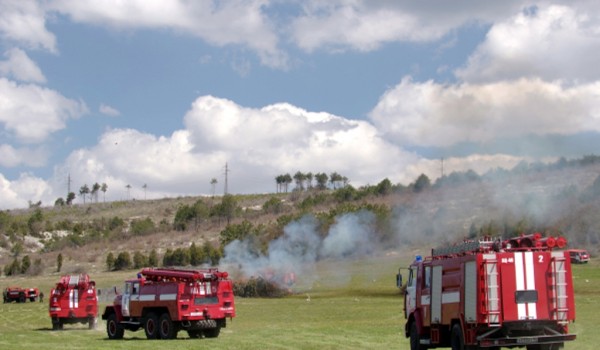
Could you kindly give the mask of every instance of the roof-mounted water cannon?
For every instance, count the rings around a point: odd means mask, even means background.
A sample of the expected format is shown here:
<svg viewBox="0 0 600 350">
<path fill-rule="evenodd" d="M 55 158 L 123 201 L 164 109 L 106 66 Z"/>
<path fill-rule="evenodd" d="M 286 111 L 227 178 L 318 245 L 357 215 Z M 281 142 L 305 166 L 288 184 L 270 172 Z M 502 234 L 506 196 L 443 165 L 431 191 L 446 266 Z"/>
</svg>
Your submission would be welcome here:
<svg viewBox="0 0 600 350">
<path fill-rule="evenodd" d="M 506 243 L 506 248 L 510 249 L 527 248 L 532 248 L 536 247 L 536 242 L 542 238 L 541 233 L 532 233 L 534 234 L 525 235 L 523 234 L 518 237 L 516 237 L 509 239 L 507 245 Z"/>
</svg>

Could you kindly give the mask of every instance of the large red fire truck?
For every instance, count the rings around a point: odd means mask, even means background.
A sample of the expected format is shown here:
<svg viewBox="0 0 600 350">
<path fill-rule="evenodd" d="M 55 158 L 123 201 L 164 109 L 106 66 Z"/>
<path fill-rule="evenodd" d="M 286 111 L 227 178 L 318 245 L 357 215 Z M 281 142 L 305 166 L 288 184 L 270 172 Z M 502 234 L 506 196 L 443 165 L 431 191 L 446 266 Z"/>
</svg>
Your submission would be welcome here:
<svg viewBox="0 0 600 350">
<path fill-rule="evenodd" d="M 504 241 L 498 240 L 468 241 L 452 246 L 432 250 L 432 255 L 424 259 L 419 257 L 410 265 L 408 280 L 405 289 L 405 336 L 410 338 L 411 350 L 444 347 L 460 350 L 467 349 L 498 349 L 502 347 L 525 347 L 529 350 L 561 348 L 566 341 L 574 340 L 576 336 L 568 332 L 568 324 L 575 320 L 575 307 L 570 259 L 567 251 L 552 249 L 565 247 L 567 241 L 563 238 L 543 238 L 540 233 L 525 235 Z"/>
<path fill-rule="evenodd" d="M 51 291 L 49 301 L 49 312 L 52 322 L 53 330 L 63 329 L 63 324 L 73 324 L 77 323 L 88 324 L 89 329 L 95 328 L 98 312 L 95 282 L 90 280 L 88 274 L 82 274 L 78 275 L 64 275 Z"/>
<path fill-rule="evenodd" d="M 126 281 L 123 295 L 118 293 L 112 305 L 107 306 L 102 316 L 107 322 L 107 334 L 110 339 L 121 339 L 124 335 L 124 330 L 136 331 L 143 328 L 148 339 L 172 339 L 177 337 L 178 330 L 186 330 L 191 339 L 203 337 L 211 338 L 218 337 L 220 330 L 226 326 L 226 319 L 235 317 L 235 310 L 232 283 L 228 278 L 228 273 L 219 271 L 215 268 L 199 270 L 190 270 L 155 268 L 145 268 L 138 274 L 138 278 Z"/>
<path fill-rule="evenodd" d="M 4 303 L 9 303 L 13 301 L 20 302 L 26 302 L 27 299 L 33 302 L 39 297 L 39 292 L 38 288 L 31 288 L 11 287 L 7 287 L 3 293 L 3 299 Z"/>
</svg>

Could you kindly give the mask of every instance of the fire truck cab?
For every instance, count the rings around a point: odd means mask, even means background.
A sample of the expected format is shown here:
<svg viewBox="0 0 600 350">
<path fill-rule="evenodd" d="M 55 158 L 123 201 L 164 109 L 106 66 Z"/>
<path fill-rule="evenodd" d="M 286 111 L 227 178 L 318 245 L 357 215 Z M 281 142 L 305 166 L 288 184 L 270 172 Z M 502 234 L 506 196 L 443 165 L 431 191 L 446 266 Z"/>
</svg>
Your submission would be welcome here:
<svg viewBox="0 0 600 350">
<path fill-rule="evenodd" d="M 220 272 L 214 268 L 203 270 L 192 270 L 145 268 L 138 275 L 137 279 L 129 280 L 125 282 L 123 293 L 116 296 L 112 305 L 108 305 L 101 318 L 107 321 L 107 332 L 109 339 L 119 339 L 123 338 L 125 330 L 135 331 L 143 329 L 148 339 L 175 339 L 179 330 L 186 330 L 191 338 L 209 337 L 213 338 L 218 336 L 222 327 L 226 327 L 226 319 L 235 317 L 234 297 L 232 283 L 228 278 L 227 272 Z"/>
<path fill-rule="evenodd" d="M 525 347 L 529 350 L 550 350 L 562 347 L 564 342 L 574 340 L 576 336 L 568 332 L 568 324 L 576 319 L 570 260 L 567 251 L 552 251 L 554 247 L 565 247 L 566 239 L 542 238 L 540 233 L 500 242 L 500 240 L 467 241 L 457 245 L 433 250 L 431 256 L 423 259 L 419 257 L 410 265 L 405 292 L 405 336 L 410 339 L 411 350 L 416 350 L 441 347 L 450 347 L 455 350 L 472 349 L 498 349 L 502 347 Z"/>
</svg>

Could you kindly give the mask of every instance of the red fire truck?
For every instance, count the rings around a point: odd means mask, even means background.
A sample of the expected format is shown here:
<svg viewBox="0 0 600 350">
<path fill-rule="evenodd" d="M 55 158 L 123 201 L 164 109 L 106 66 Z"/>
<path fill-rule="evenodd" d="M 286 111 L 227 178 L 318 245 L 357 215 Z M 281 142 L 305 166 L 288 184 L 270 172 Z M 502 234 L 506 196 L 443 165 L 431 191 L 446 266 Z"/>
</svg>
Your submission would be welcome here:
<svg viewBox="0 0 600 350">
<path fill-rule="evenodd" d="M 18 303 L 22 302 L 26 302 L 27 299 L 33 302 L 39 297 L 39 292 L 38 288 L 31 288 L 11 287 L 7 287 L 3 293 L 3 299 L 4 303 L 9 303 L 15 301 Z"/>
<path fill-rule="evenodd" d="M 87 274 L 82 274 L 78 275 L 64 275 L 51 291 L 49 301 L 49 314 L 52 320 L 53 331 L 63 329 L 64 324 L 88 323 L 89 330 L 95 328 L 98 312 L 95 282 L 91 281 Z"/>
<path fill-rule="evenodd" d="M 228 278 L 228 273 L 219 271 L 215 268 L 196 270 L 145 268 L 138 275 L 137 279 L 125 281 L 124 293 L 116 295 L 113 305 L 107 306 L 102 316 L 107 322 L 107 332 L 109 339 L 121 339 L 124 335 L 124 330 L 136 331 L 143 328 L 148 339 L 172 339 L 177 337 L 177 333 L 181 330 L 186 330 L 191 338 L 205 337 L 210 338 L 218 337 L 220 330 L 226 326 L 226 319 L 235 317 L 235 310 L 232 283 Z"/>
<path fill-rule="evenodd" d="M 556 349 L 563 346 L 564 342 L 574 340 L 576 336 L 568 332 L 568 324 L 575 320 L 575 307 L 569 251 L 552 251 L 555 247 L 562 248 L 567 244 L 564 238 L 543 237 L 538 233 L 504 241 L 497 240 L 467 241 L 457 245 L 433 250 L 431 256 L 424 259 L 419 257 L 410 265 L 405 294 L 404 310 L 406 319 L 405 336 L 410 338 L 411 350 L 446 347 L 459 350 L 468 349 L 498 349 L 502 347 L 525 347 L 529 350 L 540 349 Z"/>
</svg>

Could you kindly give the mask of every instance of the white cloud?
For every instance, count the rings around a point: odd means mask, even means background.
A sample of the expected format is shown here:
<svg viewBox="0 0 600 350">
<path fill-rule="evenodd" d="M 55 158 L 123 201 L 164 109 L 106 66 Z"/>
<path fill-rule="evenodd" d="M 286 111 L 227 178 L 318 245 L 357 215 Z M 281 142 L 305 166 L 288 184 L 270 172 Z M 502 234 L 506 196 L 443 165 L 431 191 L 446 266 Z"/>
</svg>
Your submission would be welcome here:
<svg viewBox="0 0 600 350">
<path fill-rule="evenodd" d="M 263 11 L 270 2 L 265 0 L 252 0 L 248 1 L 238 0 L 221 2 L 203 1 L 185 1 L 177 0 L 156 2 L 141 0 L 120 1 L 116 0 L 96 1 L 68 0 L 56 0 L 51 2 L 50 9 L 69 15 L 75 22 L 90 23 L 122 29 L 141 29 L 145 28 L 168 29 L 198 37 L 213 45 L 219 46 L 234 45 L 239 45 L 247 47 L 257 53 L 262 63 L 268 66 L 280 68 L 286 67 L 288 58 L 278 47 L 278 38 L 275 29 Z"/>
<path fill-rule="evenodd" d="M 539 8 L 531 8 L 507 19 L 494 24 L 488 33 L 485 40 L 470 57 L 466 66 L 456 71 L 457 77 L 470 82 L 479 82 L 516 79 L 522 77 L 538 77 L 548 81 L 559 80 L 573 82 L 588 82 L 600 79 L 600 66 L 597 62 L 598 52 L 600 52 L 600 18 L 596 11 L 582 10 L 565 6 L 543 6 Z"/>
<path fill-rule="evenodd" d="M 361 0 L 347 1 L 343 0 L 329 1 L 312 0 L 303 2 L 303 14 L 294 19 L 291 25 L 291 32 L 295 43 L 301 48 L 309 52 L 323 47 L 336 50 L 350 48 L 361 51 L 369 51 L 379 48 L 382 44 L 392 42 L 425 42 L 439 40 L 449 33 L 465 25 L 476 23 L 490 23 L 496 19 L 518 10 L 525 2 L 519 1 L 482 2 L 469 0 L 465 1 L 454 1 L 450 3 L 435 1 L 375 1 Z"/>
<path fill-rule="evenodd" d="M 0 144 L 0 166 L 7 167 L 14 167 L 22 165 L 37 167 L 45 166 L 48 155 L 47 152 L 44 148 L 29 149 L 31 148 L 14 148 L 13 146 L 6 144 Z"/>
<path fill-rule="evenodd" d="M 212 193 L 211 178 L 218 178 L 218 188 L 223 186 L 224 165 L 228 163 L 228 187 L 232 193 L 262 193 L 275 191 L 275 176 L 286 173 L 305 172 L 337 172 L 349 178 L 352 185 L 357 186 L 377 183 L 387 177 L 394 183 L 410 184 L 423 172 L 434 179 L 439 175 L 439 161 L 422 158 L 382 139 L 377 129 L 367 122 L 346 119 L 332 114 L 311 112 L 288 104 L 269 105 L 259 109 L 243 107 L 231 101 L 209 96 L 197 98 L 184 118 L 185 129 L 176 131 L 169 136 L 157 136 L 130 129 L 117 129 L 105 131 L 95 146 L 74 151 L 67 158 L 64 164 L 56 168 L 54 178 L 46 183 L 28 176 L 13 182 L 5 181 L 3 190 L 14 198 L 5 205 L 13 208 L 17 202 L 23 207 L 29 199 L 50 205 L 65 192 L 65 176 L 70 173 L 72 191 L 77 192 L 83 184 L 108 183 L 107 200 L 119 200 L 144 197 L 143 184 L 148 184 L 147 199 Z M 511 166 L 519 162 L 519 158 L 502 155 L 488 156 L 472 155 L 468 159 L 452 158 L 445 160 L 448 171 L 463 171 L 470 168 L 485 171 L 486 167 Z M 25 183 L 33 184 L 35 191 L 24 191 Z"/>
<path fill-rule="evenodd" d="M 45 83 L 46 79 L 41 70 L 34 61 L 32 61 L 24 51 L 18 48 L 14 48 L 5 52 L 6 61 L 0 61 L 0 74 L 9 77 L 25 82 Z"/>
<path fill-rule="evenodd" d="M 563 86 L 558 82 L 545 82 L 539 79 L 523 79 L 485 84 L 468 84 L 444 85 L 433 82 L 415 83 L 409 78 L 404 78 L 401 83 L 384 94 L 377 105 L 370 113 L 370 117 L 378 128 L 386 133 L 386 138 L 400 145 L 437 146 L 447 146 L 462 142 L 488 142 L 497 138 L 523 136 L 530 134 L 555 134 L 568 135 L 589 131 L 600 132 L 600 82 L 576 86 Z"/>
<path fill-rule="evenodd" d="M 1 172 L 0 175 L 0 198 L 3 198 L 0 202 L 0 209 L 4 209 L 23 208 L 27 207 L 30 201 L 34 203 L 43 198 L 52 198 L 52 189 L 47 182 L 40 178 L 33 176 L 32 174 L 26 173 L 21 174 L 18 179 L 11 181 L 7 180 Z M 42 202 L 43 205 L 53 205 L 53 200 L 51 203 L 47 202 Z"/>
<path fill-rule="evenodd" d="M 4 38 L 23 45 L 29 48 L 42 48 L 52 52 L 56 52 L 56 39 L 54 35 L 45 28 L 45 18 L 46 14 L 37 1 L 33 0 L 4 0 L 0 2 L 0 35 Z"/>
<path fill-rule="evenodd" d="M 105 104 L 101 104 L 99 108 L 99 112 L 102 114 L 113 117 L 116 117 L 121 115 L 120 111 L 110 106 Z"/>
<path fill-rule="evenodd" d="M 377 183 L 387 177 L 396 182 L 410 182 L 420 174 L 405 170 L 407 165 L 416 162 L 418 157 L 393 146 L 380 138 L 375 128 L 367 122 L 349 120 L 326 113 L 314 113 L 286 104 L 277 104 L 258 109 L 246 108 L 227 100 L 206 96 L 197 99 L 183 119 L 186 129 L 179 130 L 168 136 L 157 136 L 129 129 L 116 129 L 105 132 L 94 147 L 73 151 L 62 167 L 70 172 L 74 188 L 95 183 L 108 183 L 107 199 L 125 199 L 127 195 L 126 184 L 132 185 L 131 196 L 139 198 L 143 195 L 142 184 L 148 184 L 148 198 L 212 193 L 210 180 L 217 177 L 220 188 L 224 182 L 223 176 L 225 163 L 229 166 L 229 190 L 235 193 L 251 193 L 272 192 L 275 188 L 275 176 L 289 172 L 337 172 L 348 177 L 355 186 Z M 58 176 L 65 177 L 63 169 Z"/>
<path fill-rule="evenodd" d="M 4 125 L 4 129 L 14 134 L 19 141 L 23 142 L 36 143 L 44 141 L 50 134 L 65 128 L 67 120 L 71 118 L 77 118 L 87 112 L 87 108 L 83 102 L 69 99 L 53 90 L 29 84 L 20 85 L 4 78 L 0 78 L 0 123 Z"/>
</svg>

